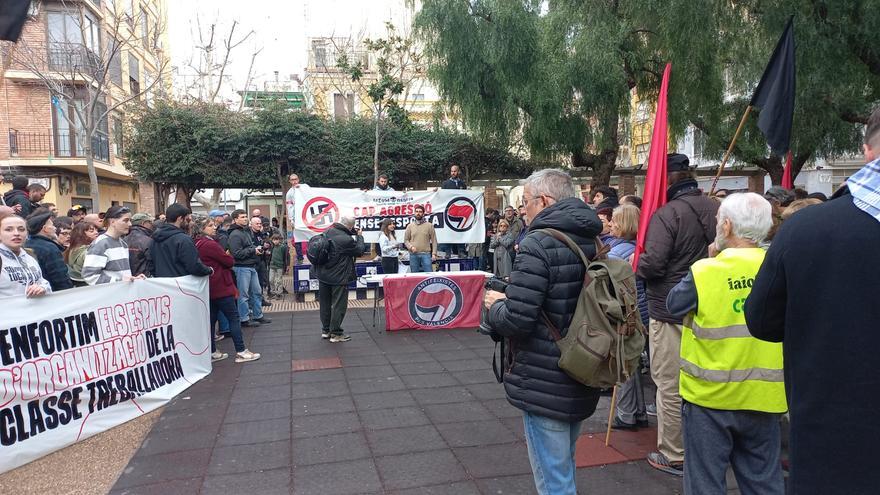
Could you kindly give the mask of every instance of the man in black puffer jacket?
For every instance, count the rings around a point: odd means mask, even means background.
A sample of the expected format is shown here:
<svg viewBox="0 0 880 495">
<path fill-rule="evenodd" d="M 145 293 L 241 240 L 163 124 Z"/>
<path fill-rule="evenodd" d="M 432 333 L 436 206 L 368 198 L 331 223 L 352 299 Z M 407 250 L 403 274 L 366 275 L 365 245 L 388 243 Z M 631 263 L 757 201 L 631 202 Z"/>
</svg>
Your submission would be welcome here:
<svg viewBox="0 0 880 495">
<path fill-rule="evenodd" d="M 330 243 L 330 257 L 327 263 L 315 266 L 315 275 L 319 282 L 319 297 L 320 317 L 322 325 L 322 338 L 329 339 L 331 343 L 347 342 L 351 337 L 343 333 L 341 325 L 347 311 L 348 291 L 348 285 L 356 280 L 355 259 L 364 252 L 364 242 L 359 229 L 355 229 L 354 219 L 345 216 L 338 223 L 334 223 L 324 234 Z"/>
<path fill-rule="evenodd" d="M 68 275 L 68 270 L 63 258 L 64 247 L 57 242 L 55 234 L 55 228 L 52 219 L 53 215 L 49 210 L 33 212 L 27 219 L 26 224 L 30 237 L 25 244 L 26 248 L 31 250 L 39 265 L 43 276 L 50 284 L 53 292 L 74 288 L 73 284 Z"/>
<path fill-rule="evenodd" d="M 656 402 L 658 425 L 657 452 L 650 453 L 646 461 L 653 467 L 667 473 L 681 476 L 683 472 L 684 450 L 681 426 L 682 401 L 679 392 L 679 369 L 682 332 L 682 318 L 670 314 L 666 306 L 666 299 L 671 289 L 681 281 L 694 263 L 708 256 L 708 247 L 714 240 L 716 233 L 716 215 L 720 205 L 717 201 L 703 195 L 689 167 L 689 159 L 683 154 L 669 154 L 667 158 L 667 204 L 656 211 L 650 220 L 645 241 L 645 250 L 638 260 L 637 275 L 645 281 L 649 316 L 649 345 L 652 378 L 657 387 Z"/>
<path fill-rule="evenodd" d="M 534 173 L 524 181 L 523 200 L 530 223 L 529 232 L 521 242 L 505 294 L 487 290 L 485 304 L 489 310 L 488 321 L 495 331 L 509 341 L 514 357 L 510 367 L 504 370 L 504 386 L 510 403 L 523 411 L 526 436 L 536 487 L 540 494 L 575 494 L 574 446 L 582 421 L 594 413 L 600 392 L 575 381 L 558 367 L 560 352 L 541 316 L 543 312 L 559 329 L 567 329 L 575 310 L 582 286 L 586 268 L 578 255 L 557 239 L 535 230 L 549 228 L 561 231 L 574 239 L 589 259 L 595 256 L 595 239 L 603 227 L 596 213 L 578 198 L 569 175 L 559 170 L 546 169 Z"/>
</svg>

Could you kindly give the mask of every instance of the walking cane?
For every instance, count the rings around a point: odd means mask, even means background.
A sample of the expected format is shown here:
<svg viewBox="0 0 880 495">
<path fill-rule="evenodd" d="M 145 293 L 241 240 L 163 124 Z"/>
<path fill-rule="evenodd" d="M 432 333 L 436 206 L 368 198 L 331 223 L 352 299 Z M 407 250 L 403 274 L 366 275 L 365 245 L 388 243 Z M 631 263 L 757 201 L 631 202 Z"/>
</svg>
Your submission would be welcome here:
<svg viewBox="0 0 880 495">
<path fill-rule="evenodd" d="M 605 447 L 609 446 L 611 432 L 612 428 L 612 424 L 613 416 L 615 412 L 616 402 L 616 397 L 618 388 L 616 384 L 613 389 L 610 406 L 608 418 L 608 423 L 605 440 Z"/>
</svg>

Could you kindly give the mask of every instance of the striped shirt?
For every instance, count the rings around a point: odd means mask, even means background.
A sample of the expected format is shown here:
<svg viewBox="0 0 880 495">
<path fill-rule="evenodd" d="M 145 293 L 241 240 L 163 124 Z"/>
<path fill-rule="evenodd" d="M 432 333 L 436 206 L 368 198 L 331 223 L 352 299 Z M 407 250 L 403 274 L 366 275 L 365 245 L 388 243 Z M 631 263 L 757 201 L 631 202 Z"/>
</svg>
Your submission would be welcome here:
<svg viewBox="0 0 880 495">
<path fill-rule="evenodd" d="M 121 239 L 115 239 L 103 233 L 89 246 L 82 269 L 83 279 L 90 285 L 95 285 L 121 281 L 125 276 L 131 276 L 128 245 Z"/>
</svg>

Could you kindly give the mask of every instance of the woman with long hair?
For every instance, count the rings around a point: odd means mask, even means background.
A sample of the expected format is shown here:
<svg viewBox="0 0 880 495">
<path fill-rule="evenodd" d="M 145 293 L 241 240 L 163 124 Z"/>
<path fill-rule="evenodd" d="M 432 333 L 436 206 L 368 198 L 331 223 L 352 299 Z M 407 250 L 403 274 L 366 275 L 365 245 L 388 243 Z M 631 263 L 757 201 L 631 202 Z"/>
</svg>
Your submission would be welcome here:
<svg viewBox="0 0 880 495">
<path fill-rule="evenodd" d="M 17 215 L 7 214 L 0 215 L 0 268 L 0 297 L 6 297 L 20 295 L 31 297 L 41 296 L 52 292 L 49 282 L 43 278 L 39 263 L 22 248 L 28 236 L 26 221 Z"/>
<path fill-rule="evenodd" d="M 507 219 L 501 218 L 498 223 L 498 231 L 492 239 L 490 243 L 490 247 L 493 251 L 494 255 L 494 274 L 501 278 L 508 278 L 512 270 L 513 258 L 511 255 L 515 242 L 515 238 L 509 230 L 510 225 Z"/>
<path fill-rule="evenodd" d="M 384 274 L 394 274 L 398 273 L 399 265 L 398 254 L 399 256 L 399 243 L 396 238 L 395 229 L 396 227 L 394 219 L 386 218 L 381 222 L 381 232 L 379 238 L 379 243 L 381 255 L 381 262 Z"/>
<path fill-rule="evenodd" d="M 634 430 L 640 427 L 648 427 L 647 411 L 641 383 L 641 374 L 639 370 L 630 377 L 623 385 L 619 386 L 616 414 L 612 423 L 612 428 L 624 430 Z M 612 210 L 609 225 L 609 234 L 614 238 L 608 256 L 630 262 L 635 251 L 640 217 L 640 209 L 632 204 L 622 204 Z M 647 303 L 643 281 L 636 279 L 638 305 L 641 319 L 646 329 L 648 325 Z"/>
<path fill-rule="evenodd" d="M 228 354 L 217 351 L 213 332 L 218 320 L 218 315 L 221 311 L 229 323 L 229 329 L 236 352 L 235 363 L 241 363 L 259 360 L 261 355 L 250 351 L 245 347 L 242 334 L 237 302 L 238 294 L 232 275 L 233 257 L 224 250 L 215 238 L 217 226 L 212 218 L 206 217 L 193 221 L 193 227 L 196 247 L 200 258 L 205 265 L 212 268 L 213 272 L 209 277 L 210 322 L 212 361 L 217 361 L 227 358 Z"/>
<path fill-rule="evenodd" d="M 75 287 L 79 287 L 88 285 L 82 275 L 82 269 L 88 248 L 94 240 L 98 237 L 99 233 L 97 228 L 94 224 L 86 222 L 80 222 L 75 224 L 70 234 L 70 244 L 64 253 L 64 260 L 68 267 L 68 274 Z"/>
</svg>

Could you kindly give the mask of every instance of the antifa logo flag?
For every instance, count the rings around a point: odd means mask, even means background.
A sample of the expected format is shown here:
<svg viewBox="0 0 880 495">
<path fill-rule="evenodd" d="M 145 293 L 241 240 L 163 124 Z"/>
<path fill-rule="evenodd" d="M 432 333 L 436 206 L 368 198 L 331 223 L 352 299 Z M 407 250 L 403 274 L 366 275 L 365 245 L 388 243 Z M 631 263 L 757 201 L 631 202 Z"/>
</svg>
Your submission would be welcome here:
<svg viewBox="0 0 880 495">
<path fill-rule="evenodd" d="M 30 6 L 30 0 L 3 0 L 3 4 L 0 8 L 0 40 L 4 40 L 17 42 L 27 18 L 27 13 Z"/>
<path fill-rule="evenodd" d="M 795 97 L 795 48 L 793 34 L 793 17 L 791 17 L 776 47 L 751 100 L 750 105 L 761 109 L 758 121 L 758 126 L 766 138 L 771 149 L 777 156 L 785 156 L 790 149 L 790 143 Z"/>
</svg>

